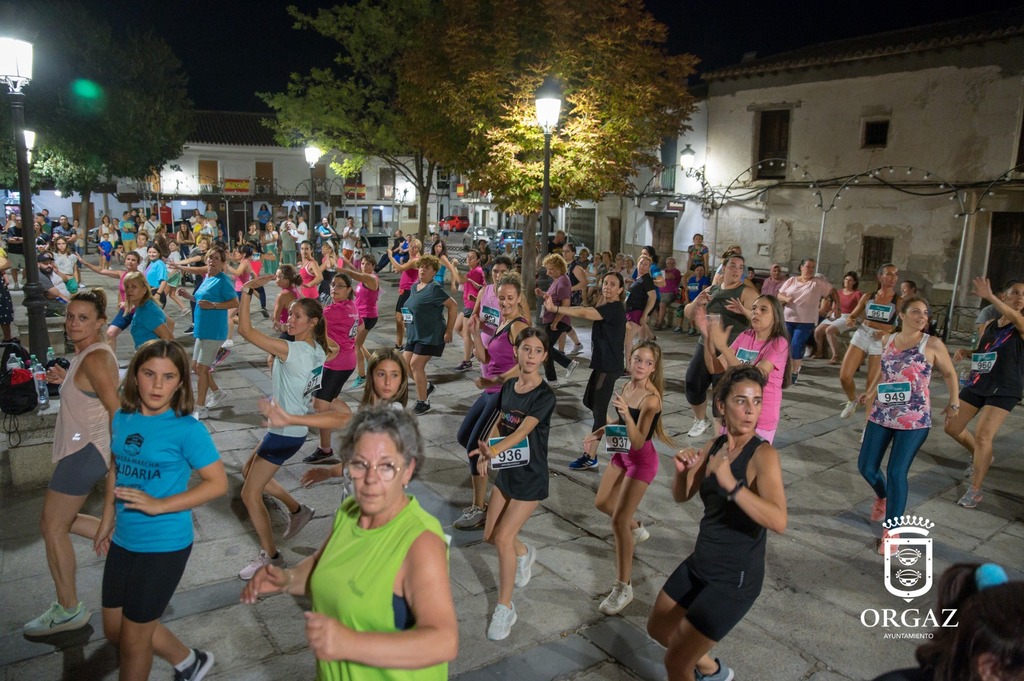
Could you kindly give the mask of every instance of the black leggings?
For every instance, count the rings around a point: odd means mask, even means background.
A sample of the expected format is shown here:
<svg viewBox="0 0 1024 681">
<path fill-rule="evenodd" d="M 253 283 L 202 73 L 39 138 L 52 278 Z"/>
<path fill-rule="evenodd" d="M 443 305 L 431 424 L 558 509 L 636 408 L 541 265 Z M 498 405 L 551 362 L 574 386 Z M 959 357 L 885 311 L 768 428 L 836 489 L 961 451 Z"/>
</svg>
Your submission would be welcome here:
<svg viewBox="0 0 1024 681">
<path fill-rule="evenodd" d="M 615 384 L 618 374 L 602 372 L 595 370 L 590 375 L 583 397 L 583 405 L 592 411 L 593 419 L 592 432 L 606 426 L 608 406 L 614 394 Z"/>
<path fill-rule="evenodd" d="M 555 361 L 563 368 L 568 367 L 571 361 L 565 354 L 558 350 L 557 343 L 561 336 L 572 328 L 567 324 L 563 323 L 559 323 L 553 331 L 550 324 L 545 326 L 547 333 L 549 347 L 545 364 L 545 372 L 547 381 L 553 381 L 557 379 L 554 366 Z"/>
<path fill-rule="evenodd" d="M 703 344 L 698 343 L 685 375 L 685 393 L 688 404 L 693 405 L 700 405 L 705 403 L 707 399 L 707 392 L 712 383 L 712 378 L 704 359 L 704 348 Z"/>
<path fill-rule="evenodd" d="M 457 433 L 457 441 L 468 453 L 479 447 L 479 441 L 487 436 L 493 426 L 498 414 L 498 408 L 501 391 L 492 393 L 483 393 L 472 405 L 466 415 Z M 476 465 L 480 455 L 469 457 L 471 475 L 476 476 L 480 475 Z"/>
</svg>

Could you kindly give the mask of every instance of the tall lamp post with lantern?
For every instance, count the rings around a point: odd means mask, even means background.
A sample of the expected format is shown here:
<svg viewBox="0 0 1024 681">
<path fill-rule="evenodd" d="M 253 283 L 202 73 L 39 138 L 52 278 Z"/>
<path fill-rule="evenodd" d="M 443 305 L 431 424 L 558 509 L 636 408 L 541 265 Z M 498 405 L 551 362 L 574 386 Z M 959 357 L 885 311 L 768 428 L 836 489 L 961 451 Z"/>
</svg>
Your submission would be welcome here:
<svg viewBox="0 0 1024 681">
<path fill-rule="evenodd" d="M 7 86 L 11 104 L 15 144 L 25 267 L 24 304 L 27 310 L 30 351 L 38 357 L 44 357 L 49 343 L 45 317 L 46 304 L 39 278 L 36 255 L 27 141 L 25 131 L 24 94 L 21 90 L 32 80 L 33 54 L 33 43 L 9 37 L 0 37 L 0 80 Z"/>
<path fill-rule="evenodd" d="M 551 137 L 557 125 L 561 107 L 561 92 L 558 84 L 553 78 L 547 77 L 535 93 L 536 122 L 541 127 L 544 137 L 543 175 L 541 217 L 542 237 L 546 239 L 550 229 L 550 175 Z M 523 267 L 524 281 L 532 283 L 525 287 L 528 292 L 528 302 L 534 306 L 533 293 L 537 254 L 540 247 L 538 243 L 533 229 L 525 229 L 523 236 Z M 543 306 L 537 305 L 539 316 Z"/>
<path fill-rule="evenodd" d="M 315 196 L 315 187 L 314 170 L 317 163 L 324 153 L 321 149 L 315 146 L 307 146 L 304 150 L 306 160 L 309 166 L 310 172 L 309 212 L 307 224 L 312 234 L 314 220 L 313 211 Z"/>
</svg>

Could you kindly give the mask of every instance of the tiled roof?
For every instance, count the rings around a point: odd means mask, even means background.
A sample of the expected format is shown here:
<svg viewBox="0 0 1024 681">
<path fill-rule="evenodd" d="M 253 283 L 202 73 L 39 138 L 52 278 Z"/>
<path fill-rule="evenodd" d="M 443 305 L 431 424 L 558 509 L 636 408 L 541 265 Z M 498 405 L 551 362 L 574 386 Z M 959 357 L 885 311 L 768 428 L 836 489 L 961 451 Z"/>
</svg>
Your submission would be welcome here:
<svg viewBox="0 0 1024 681">
<path fill-rule="evenodd" d="M 972 17 L 814 45 L 771 56 L 749 60 L 737 65 L 711 71 L 703 75 L 703 79 L 709 81 L 744 76 L 762 75 L 780 71 L 824 66 L 847 62 L 870 60 L 890 56 L 955 47 L 1024 35 L 1024 5 Z"/>
<path fill-rule="evenodd" d="M 217 111 L 195 111 L 195 129 L 189 137 L 188 142 L 200 144 L 215 144 L 241 146 L 270 147 L 281 146 L 274 140 L 273 131 L 263 122 L 271 120 L 270 116 L 264 114 Z"/>
</svg>

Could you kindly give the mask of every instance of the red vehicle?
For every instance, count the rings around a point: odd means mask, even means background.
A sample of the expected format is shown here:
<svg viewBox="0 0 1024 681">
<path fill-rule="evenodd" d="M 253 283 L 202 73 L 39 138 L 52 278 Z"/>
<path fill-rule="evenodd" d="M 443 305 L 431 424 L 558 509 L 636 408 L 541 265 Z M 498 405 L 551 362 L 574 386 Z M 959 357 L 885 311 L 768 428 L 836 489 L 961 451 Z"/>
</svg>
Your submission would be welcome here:
<svg viewBox="0 0 1024 681">
<path fill-rule="evenodd" d="M 442 232 L 446 230 L 452 232 L 463 232 L 469 229 L 469 220 L 467 216 L 450 215 L 445 217 L 439 221 L 439 228 Z"/>
</svg>

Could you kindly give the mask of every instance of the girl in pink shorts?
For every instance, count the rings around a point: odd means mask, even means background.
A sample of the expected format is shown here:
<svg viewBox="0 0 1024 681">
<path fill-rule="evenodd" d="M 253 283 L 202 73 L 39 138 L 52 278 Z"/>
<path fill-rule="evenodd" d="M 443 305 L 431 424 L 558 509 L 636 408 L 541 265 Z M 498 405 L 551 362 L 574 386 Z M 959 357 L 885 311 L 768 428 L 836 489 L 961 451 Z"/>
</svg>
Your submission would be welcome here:
<svg viewBox="0 0 1024 681">
<path fill-rule="evenodd" d="M 663 381 L 662 351 L 656 343 L 644 340 L 632 350 L 627 367 L 630 379 L 611 403 L 619 415 L 618 422 L 599 428 L 584 439 L 584 452 L 594 459 L 598 442 L 604 437 L 611 461 L 602 478 L 594 505 L 611 518 L 615 541 L 617 574 L 612 591 L 600 605 L 600 610 L 607 615 L 617 614 L 634 599 L 630 580 L 634 546 L 650 537 L 649 532 L 633 518 L 639 504 L 658 471 L 658 455 L 651 439 L 656 435 L 665 443 L 672 445 L 661 424 Z"/>
</svg>

